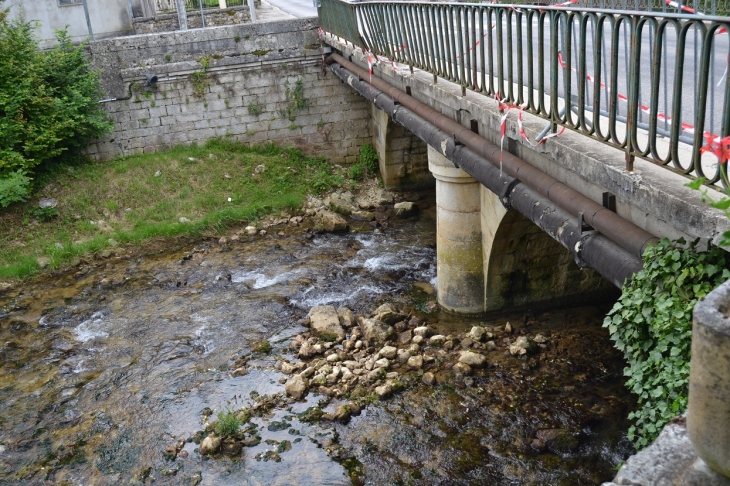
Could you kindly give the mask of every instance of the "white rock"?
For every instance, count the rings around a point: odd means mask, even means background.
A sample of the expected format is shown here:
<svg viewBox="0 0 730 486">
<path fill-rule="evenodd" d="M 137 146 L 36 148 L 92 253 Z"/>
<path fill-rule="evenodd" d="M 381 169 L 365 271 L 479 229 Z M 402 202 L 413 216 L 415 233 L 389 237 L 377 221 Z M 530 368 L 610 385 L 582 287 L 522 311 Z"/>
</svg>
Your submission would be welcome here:
<svg viewBox="0 0 730 486">
<path fill-rule="evenodd" d="M 468 337 L 474 341 L 479 342 L 485 337 L 486 331 L 483 327 L 479 326 L 473 326 L 469 333 L 467 334 L 467 338 Z"/>
<path fill-rule="evenodd" d="M 381 358 L 375 361 L 375 366 L 379 368 L 388 368 L 390 364 L 389 360 L 386 358 Z"/>
<path fill-rule="evenodd" d="M 459 357 L 459 362 L 470 366 L 471 367 L 480 367 L 484 366 L 486 362 L 486 358 L 484 355 L 470 351 L 461 351 Z"/>
<path fill-rule="evenodd" d="M 413 333 L 415 336 L 419 336 L 428 337 L 431 333 L 429 328 L 426 326 L 421 326 L 413 329 Z"/>
<path fill-rule="evenodd" d="M 419 355 L 415 355 L 417 356 L 412 356 L 409 358 L 407 363 L 410 368 L 416 369 L 420 369 L 423 365 L 423 357 Z"/>
<path fill-rule="evenodd" d="M 446 336 L 440 335 L 433 335 L 429 340 L 430 345 L 433 346 L 442 346 L 446 341 Z"/>
<path fill-rule="evenodd" d="M 396 347 L 390 346 L 385 346 L 379 351 L 380 356 L 389 359 L 394 359 L 396 356 L 398 351 Z"/>
</svg>

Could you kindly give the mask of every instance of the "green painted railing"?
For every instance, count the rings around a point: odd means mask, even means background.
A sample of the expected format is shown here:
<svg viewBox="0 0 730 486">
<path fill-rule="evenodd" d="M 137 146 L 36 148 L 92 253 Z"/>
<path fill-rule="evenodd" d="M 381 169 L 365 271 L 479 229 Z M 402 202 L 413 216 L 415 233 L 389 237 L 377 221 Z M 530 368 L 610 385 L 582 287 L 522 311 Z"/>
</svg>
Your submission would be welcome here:
<svg viewBox="0 0 730 486">
<path fill-rule="evenodd" d="M 547 6 L 453 3 L 382 2 L 351 3 L 339 0 L 321 0 L 319 11 L 321 29 L 378 55 L 431 73 L 548 120 L 552 132 L 560 125 L 624 150 L 628 169 L 632 169 L 635 156 L 647 159 L 691 177 L 705 177 L 710 184 L 727 181 L 725 157 L 730 153 L 719 141 L 730 135 L 730 80 L 727 72 L 730 61 L 730 18 L 666 12 L 584 8 L 575 3 Z"/>
</svg>

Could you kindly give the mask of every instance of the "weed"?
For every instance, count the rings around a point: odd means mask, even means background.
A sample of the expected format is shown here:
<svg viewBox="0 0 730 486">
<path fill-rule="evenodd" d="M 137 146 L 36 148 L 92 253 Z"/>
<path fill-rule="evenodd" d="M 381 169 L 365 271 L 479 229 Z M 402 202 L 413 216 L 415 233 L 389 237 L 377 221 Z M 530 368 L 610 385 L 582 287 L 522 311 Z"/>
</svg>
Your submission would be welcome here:
<svg viewBox="0 0 730 486">
<path fill-rule="evenodd" d="M 251 130 L 248 130 L 244 133 L 248 136 L 251 136 L 255 135 L 256 132 Z"/>
<path fill-rule="evenodd" d="M 227 109 L 229 106 L 230 102 L 227 98 L 226 100 L 225 98 L 224 103 Z"/>
<path fill-rule="evenodd" d="M 148 119 L 146 118 L 140 118 L 139 121 L 141 124 L 145 124 L 148 123 Z"/>
<path fill-rule="evenodd" d="M 373 176 L 378 173 L 378 156 L 371 144 L 364 144 L 361 148 L 358 162 L 350 167 L 348 174 L 351 179 L 356 180 L 361 180 L 370 176 Z"/>
<path fill-rule="evenodd" d="M 166 62 L 171 62 L 172 58 L 173 57 L 169 54 L 165 55 L 165 58 Z"/>
<path fill-rule="evenodd" d="M 191 81 L 193 88 L 193 95 L 198 98 L 202 98 L 204 96 L 209 85 L 209 78 L 208 74 L 204 71 L 197 71 L 191 74 Z"/>
<path fill-rule="evenodd" d="M 223 437 L 232 436 L 236 434 L 241 427 L 242 423 L 237 414 L 229 410 L 222 411 L 217 414 L 217 421 L 215 429 L 217 436 Z"/>
<path fill-rule="evenodd" d="M 237 34 L 234 38 L 234 42 L 237 43 L 239 43 L 241 39 L 242 38 L 238 35 Z"/>
<path fill-rule="evenodd" d="M 248 113 L 254 116 L 258 116 L 262 113 L 262 109 L 261 106 L 253 102 L 252 102 L 248 104 Z"/>
<path fill-rule="evenodd" d="M 290 121 L 295 121 L 295 113 L 305 109 L 309 106 L 309 100 L 303 95 L 304 88 L 303 79 L 299 78 L 292 87 L 288 79 L 285 83 L 285 89 L 286 103 L 285 107 L 279 110 L 280 115 Z"/>
<path fill-rule="evenodd" d="M 250 38 L 250 34 L 245 34 L 244 37 L 245 39 L 249 39 Z"/>
<path fill-rule="evenodd" d="M 324 127 L 325 126 L 325 122 L 322 120 L 321 120 L 317 123 L 317 127 L 320 129 Z"/>
<path fill-rule="evenodd" d="M 56 207 L 49 207 L 43 208 L 37 207 L 32 212 L 32 216 L 39 221 L 44 222 L 57 217 L 58 215 L 58 211 Z"/>
</svg>

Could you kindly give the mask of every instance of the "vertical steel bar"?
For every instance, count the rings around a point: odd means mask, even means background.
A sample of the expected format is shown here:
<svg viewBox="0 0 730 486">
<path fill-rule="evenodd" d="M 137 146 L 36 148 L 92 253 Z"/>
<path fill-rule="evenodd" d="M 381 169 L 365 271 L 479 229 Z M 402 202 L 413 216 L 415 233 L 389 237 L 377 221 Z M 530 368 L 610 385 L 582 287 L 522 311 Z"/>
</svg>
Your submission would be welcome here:
<svg viewBox="0 0 730 486">
<path fill-rule="evenodd" d="M 464 43 L 464 30 L 462 27 L 462 16 L 464 12 L 463 6 L 454 6 L 456 28 L 454 32 L 457 41 L 458 49 L 458 55 L 455 59 L 457 69 L 456 72 L 456 82 L 463 87 L 466 83 L 465 60 L 469 55 L 469 46 Z"/>
<path fill-rule="evenodd" d="M 518 95 L 516 101 L 521 107 L 524 103 L 524 91 L 523 60 L 523 54 L 524 48 L 523 43 L 523 22 L 524 16 L 521 11 L 515 13 L 517 30 L 516 41 L 517 63 L 517 75 Z"/>
<path fill-rule="evenodd" d="M 516 98 L 514 94 L 514 90 L 513 55 L 515 48 L 512 42 L 513 38 L 512 19 L 515 11 L 510 9 L 505 11 L 507 29 L 506 36 L 508 48 L 507 49 L 507 85 L 508 89 L 507 94 L 508 99 L 512 102 L 516 101 Z"/>
<path fill-rule="evenodd" d="M 94 36 L 92 26 L 90 19 L 89 11 L 87 3 L 87 0 L 82 0 L 85 18 L 86 20 L 89 37 L 93 40 L 94 40 Z"/>
</svg>

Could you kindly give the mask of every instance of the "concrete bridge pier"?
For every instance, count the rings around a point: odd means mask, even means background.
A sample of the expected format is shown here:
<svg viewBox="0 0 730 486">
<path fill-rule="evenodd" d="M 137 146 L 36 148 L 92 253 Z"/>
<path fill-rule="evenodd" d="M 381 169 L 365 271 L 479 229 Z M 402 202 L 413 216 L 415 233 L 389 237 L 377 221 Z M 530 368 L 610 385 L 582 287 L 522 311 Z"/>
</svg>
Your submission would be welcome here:
<svg viewBox="0 0 730 486">
<path fill-rule="evenodd" d="M 437 248 L 438 302 L 445 309 L 456 313 L 471 314 L 485 312 L 484 288 L 485 276 L 482 248 L 481 211 L 481 184 L 434 149 L 428 146 L 428 166 L 436 181 L 437 229 Z"/>
</svg>

